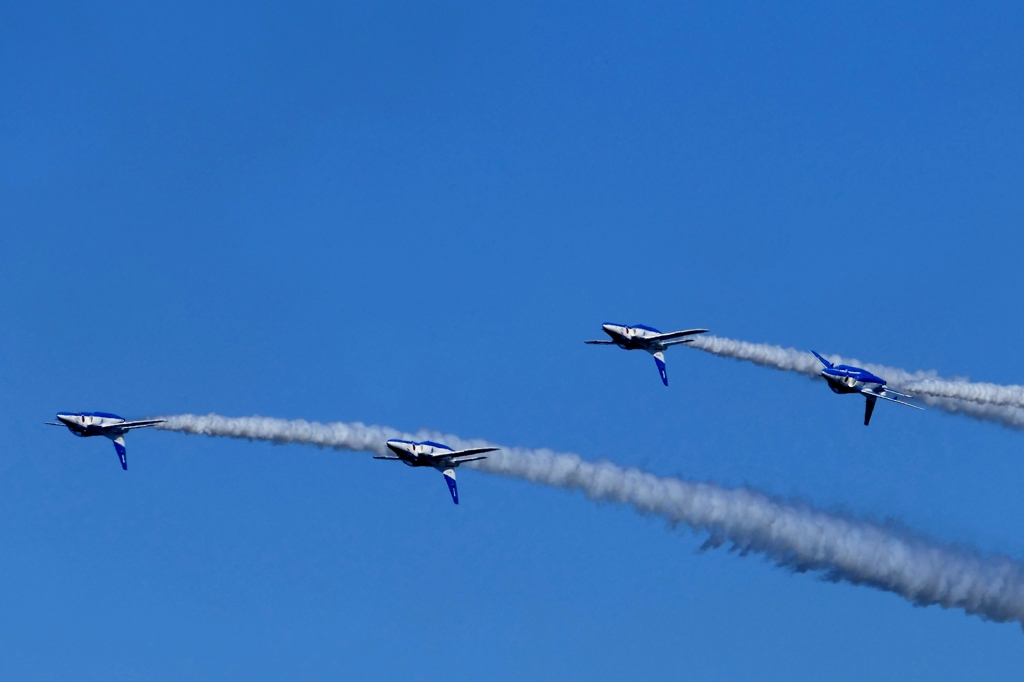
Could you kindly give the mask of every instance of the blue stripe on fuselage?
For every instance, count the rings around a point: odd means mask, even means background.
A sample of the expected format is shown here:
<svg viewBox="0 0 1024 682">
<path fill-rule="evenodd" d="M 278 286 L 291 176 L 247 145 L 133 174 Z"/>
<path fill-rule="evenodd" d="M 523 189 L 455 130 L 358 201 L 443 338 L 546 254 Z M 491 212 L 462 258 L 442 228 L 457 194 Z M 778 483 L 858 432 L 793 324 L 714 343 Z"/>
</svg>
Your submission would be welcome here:
<svg viewBox="0 0 1024 682">
<path fill-rule="evenodd" d="M 822 374 L 835 377 L 850 377 L 866 383 L 873 383 L 881 385 L 885 385 L 886 381 L 864 369 L 845 365 L 839 365 L 822 370 Z"/>
<path fill-rule="evenodd" d="M 74 412 L 69 411 L 65 412 L 59 412 L 58 415 L 62 414 L 72 416 L 87 416 L 117 419 L 124 420 L 124 418 L 115 414 L 103 412 Z"/>
</svg>

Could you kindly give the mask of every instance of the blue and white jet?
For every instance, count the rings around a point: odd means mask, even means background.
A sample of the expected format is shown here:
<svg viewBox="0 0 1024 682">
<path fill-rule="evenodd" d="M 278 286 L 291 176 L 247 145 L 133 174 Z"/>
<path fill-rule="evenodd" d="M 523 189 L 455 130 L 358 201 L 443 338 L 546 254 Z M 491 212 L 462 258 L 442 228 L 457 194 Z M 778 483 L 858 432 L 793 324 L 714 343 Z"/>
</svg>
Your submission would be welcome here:
<svg viewBox="0 0 1024 682">
<path fill-rule="evenodd" d="M 442 473 L 448 485 L 454 503 L 459 505 L 455 471 L 460 464 L 486 458 L 485 453 L 500 449 L 495 447 L 473 448 L 456 451 L 446 445 L 430 441 L 417 442 L 392 438 L 385 443 L 392 454 L 375 455 L 374 459 L 399 460 L 411 467 L 433 467 Z"/>
<path fill-rule="evenodd" d="M 56 414 L 57 422 L 46 422 L 46 425 L 65 426 L 75 435 L 81 437 L 103 436 L 112 440 L 123 470 L 127 470 L 126 451 L 124 436 L 129 430 L 151 426 L 167 421 L 162 419 L 127 421 L 118 415 L 102 412 L 64 412 Z"/>
<path fill-rule="evenodd" d="M 820 374 L 826 380 L 831 390 L 837 394 L 845 394 L 858 393 L 864 395 L 866 399 L 864 422 L 865 427 L 869 424 L 877 399 L 881 399 L 922 410 L 923 408 L 890 396 L 894 395 L 903 398 L 910 398 L 914 397 L 887 388 L 885 380 L 864 369 L 846 365 L 835 365 L 828 361 L 815 351 L 810 351 L 824 366 Z"/>
<path fill-rule="evenodd" d="M 693 338 L 682 338 L 689 336 L 706 333 L 707 329 L 694 329 L 664 333 L 652 327 L 641 325 L 628 326 L 615 323 L 606 323 L 601 326 L 612 340 L 589 340 L 584 343 L 595 345 L 615 345 L 626 350 L 643 350 L 653 355 L 664 385 L 668 386 L 664 352 L 669 346 L 693 342 Z"/>
</svg>

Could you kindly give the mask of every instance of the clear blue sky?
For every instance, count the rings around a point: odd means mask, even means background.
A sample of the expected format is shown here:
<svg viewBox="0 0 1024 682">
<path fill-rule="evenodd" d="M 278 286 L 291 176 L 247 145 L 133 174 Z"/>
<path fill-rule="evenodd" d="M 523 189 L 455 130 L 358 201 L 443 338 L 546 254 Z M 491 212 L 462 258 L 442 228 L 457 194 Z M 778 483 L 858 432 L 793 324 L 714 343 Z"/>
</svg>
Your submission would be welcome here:
<svg viewBox="0 0 1024 682">
<path fill-rule="evenodd" d="M 573 494 L 460 471 L 461 506 L 453 507 L 439 475 L 373 461 L 367 455 L 139 432 L 129 437 L 129 472 L 121 472 L 109 442 L 79 440 L 41 424 L 59 410 L 110 410 L 129 417 L 184 412 L 338 420 L 434 429 L 516 445 L 547 446 L 726 485 L 748 485 L 877 519 L 895 518 L 934 537 L 1024 558 L 1024 434 L 941 414 L 881 405 L 865 430 L 860 400 L 834 396 L 819 383 L 682 349 L 670 350 L 668 390 L 645 355 L 582 345 L 607 320 L 689 328 L 1002 383 L 1024 383 L 1021 254 L 1024 249 L 1024 12 L 1019 3 L 855 3 L 848 6 L 660 3 L 402 5 L 173 3 L 0 5 L 0 409 L 0 674 L 7 679 L 499 679 L 1004 680 L 1021 673 L 1021 628 L 909 604 L 892 595 L 781 571 L 754 557 L 698 550 L 703 538 Z"/>
</svg>

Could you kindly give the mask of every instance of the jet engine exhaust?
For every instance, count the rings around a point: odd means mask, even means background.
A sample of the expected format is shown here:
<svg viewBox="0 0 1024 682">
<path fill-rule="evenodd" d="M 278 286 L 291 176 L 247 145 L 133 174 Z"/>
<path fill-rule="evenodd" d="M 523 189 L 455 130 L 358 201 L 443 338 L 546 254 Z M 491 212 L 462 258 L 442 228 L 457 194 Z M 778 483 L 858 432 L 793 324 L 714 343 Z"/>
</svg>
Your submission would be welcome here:
<svg viewBox="0 0 1024 682">
<path fill-rule="evenodd" d="M 705 547 L 727 546 L 741 554 L 756 552 L 781 567 L 798 572 L 814 572 L 828 580 L 868 586 L 898 595 L 916 605 L 959 609 L 990 621 L 1024 623 L 1024 563 L 999 555 L 986 555 L 863 519 L 831 513 L 797 502 L 784 500 L 750 488 L 731 489 L 714 484 L 660 476 L 634 468 L 624 468 L 607 461 L 590 461 L 571 453 L 557 453 L 548 449 L 502 448 L 487 458 L 467 465 L 484 472 L 584 493 L 589 499 L 629 505 L 639 514 L 659 516 L 672 525 L 683 525 L 708 536 Z M 388 438 L 433 439 L 448 443 L 457 449 L 489 446 L 486 442 L 427 432 L 406 435 L 392 428 L 354 423 L 320 423 L 259 417 L 230 418 L 212 414 L 207 416 L 187 415 L 167 416 L 155 428 L 183 433 L 309 445 L 384 454 Z"/>
</svg>

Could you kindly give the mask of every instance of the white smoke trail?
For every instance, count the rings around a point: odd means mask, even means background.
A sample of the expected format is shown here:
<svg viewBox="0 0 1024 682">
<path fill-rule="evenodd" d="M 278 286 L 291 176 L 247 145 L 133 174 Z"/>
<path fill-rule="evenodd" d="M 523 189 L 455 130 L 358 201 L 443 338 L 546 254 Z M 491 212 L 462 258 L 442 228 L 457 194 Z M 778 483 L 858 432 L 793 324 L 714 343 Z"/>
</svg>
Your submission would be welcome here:
<svg viewBox="0 0 1024 682">
<path fill-rule="evenodd" d="M 864 520 L 831 514 L 800 503 L 781 500 L 749 488 L 729 489 L 717 485 L 655 475 L 633 468 L 622 468 L 610 462 L 590 462 L 573 453 L 558 453 L 544 449 L 505 448 L 470 466 L 478 470 L 585 493 L 591 499 L 631 505 L 638 513 L 654 515 L 710 535 L 707 546 L 731 545 L 736 551 L 761 553 L 776 564 L 797 571 L 817 571 L 826 579 L 870 586 L 896 594 L 919 606 L 938 604 L 944 608 L 958 608 L 987 620 L 1024 623 L 1024 564 L 1003 556 L 986 556 Z M 179 432 L 385 453 L 385 441 L 392 437 L 433 438 L 458 448 L 484 446 L 486 442 L 424 432 L 409 436 L 391 428 L 351 423 L 324 424 L 259 417 L 229 418 L 216 415 L 176 415 L 155 428 Z"/>
<path fill-rule="evenodd" d="M 885 379 L 892 388 L 909 392 L 926 404 L 947 411 L 1016 428 L 1024 428 L 1024 386 L 973 382 L 963 379 L 947 379 L 940 377 L 933 371 L 908 372 L 902 369 L 867 363 L 832 355 L 822 354 L 834 363 L 862 367 Z M 720 356 L 749 361 L 762 366 L 818 377 L 822 367 L 810 352 L 767 344 L 753 343 L 708 335 L 703 335 L 695 338 L 689 346 Z"/>
</svg>

